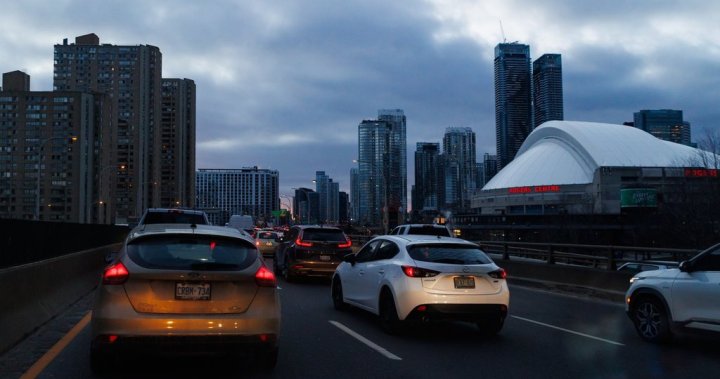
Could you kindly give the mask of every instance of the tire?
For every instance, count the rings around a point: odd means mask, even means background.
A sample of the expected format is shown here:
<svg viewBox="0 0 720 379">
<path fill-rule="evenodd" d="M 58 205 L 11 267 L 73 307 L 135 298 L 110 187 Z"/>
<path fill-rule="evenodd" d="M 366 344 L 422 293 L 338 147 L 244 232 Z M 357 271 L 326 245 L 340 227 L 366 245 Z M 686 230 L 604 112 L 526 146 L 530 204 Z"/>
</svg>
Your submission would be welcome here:
<svg viewBox="0 0 720 379">
<path fill-rule="evenodd" d="M 95 347 L 91 347 L 90 352 L 90 363 L 91 371 L 95 374 L 101 374 L 108 373 L 112 368 L 114 362 L 113 360 L 113 356 L 107 352 L 102 351 Z"/>
<path fill-rule="evenodd" d="M 379 319 L 381 328 L 388 334 L 395 335 L 400 333 L 402 329 L 402 321 L 399 320 L 394 300 L 392 295 L 388 289 L 382 292 L 379 305 Z"/>
<path fill-rule="evenodd" d="M 661 343 L 669 341 L 672 336 L 668 319 L 668 313 L 662 302 L 655 298 L 651 297 L 641 297 L 635 301 L 631 314 L 631 318 L 640 337 L 646 341 L 653 343 Z"/>
<path fill-rule="evenodd" d="M 489 336 L 493 336 L 498 334 L 502 330 L 504 323 L 504 318 L 500 317 L 494 319 L 490 319 L 479 321 L 476 324 L 482 335 Z"/>
<path fill-rule="evenodd" d="M 347 304 L 344 302 L 343 297 L 342 283 L 339 277 L 332 278 L 331 292 L 331 296 L 333 304 L 334 309 L 340 311 L 347 309 Z"/>
<path fill-rule="evenodd" d="M 285 281 L 289 283 L 294 281 L 295 277 L 291 272 L 288 261 L 288 259 L 286 256 L 283 267 L 281 271 L 283 277 Z"/>
<path fill-rule="evenodd" d="M 275 368 L 277 364 L 278 356 L 278 348 L 274 348 L 274 349 L 257 353 L 257 363 L 256 361 L 257 367 L 261 370 L 271 370 Z"/>
</svg>

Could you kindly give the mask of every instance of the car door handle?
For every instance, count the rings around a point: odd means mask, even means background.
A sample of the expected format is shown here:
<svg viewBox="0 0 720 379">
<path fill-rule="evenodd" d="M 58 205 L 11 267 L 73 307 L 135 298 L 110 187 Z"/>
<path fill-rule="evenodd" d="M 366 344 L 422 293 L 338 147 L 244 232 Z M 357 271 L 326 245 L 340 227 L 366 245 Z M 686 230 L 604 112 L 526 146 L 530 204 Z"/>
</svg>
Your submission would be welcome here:
<svg viewBox="0 0 720 379">
<path fill-rule="evenodd" d="M 378 274 L 382 274 L 380 275 L 384 274 L 385 271 L 384 270 L 380 270 L 379 269 Z"/>
<path fill-rule="evenodd" d="M 360 276 L 364 275 L 364 271 L 360 270 L 362 271 L 359 271 L 359 275 L 362 275 Z"/>
</svg>

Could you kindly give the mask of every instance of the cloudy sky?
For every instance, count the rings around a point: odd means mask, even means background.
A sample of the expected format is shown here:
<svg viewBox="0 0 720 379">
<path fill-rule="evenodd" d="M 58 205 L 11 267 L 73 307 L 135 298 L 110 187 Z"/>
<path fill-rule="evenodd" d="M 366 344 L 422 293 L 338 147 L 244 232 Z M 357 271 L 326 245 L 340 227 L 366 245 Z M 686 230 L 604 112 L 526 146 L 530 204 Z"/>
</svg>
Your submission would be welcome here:
<svg viewBox="0 0 720 379">
<path fill-rule="evenodd" d="M 270 0 L 266 1 L 28 0 L 0 0 L 0 72 L 22 70 L 31 75 L 31 90 L 52 90 L 53 45 L 82 34 L 97 33 L 101 43 L 124 45 L 150 44 L 159 47 L 163 55 L 163 77 L 191 78 L 197 83 L 197 168 L 237 168 L 255 166 L 280 170 L 281 193 L 290 195 L 292 187 L 312 187 L 315 171 L 324 170 L 345 190 L 349 190 L 349 171 L 357 154 L 357 126 L 361 120 L 376 118 L 378 108 L 402 108 L 407 116 L 408 184 L 413 183 L 413 153 L 416 142 L 439 142 L 448 126 L 470 127 L 477 133 L 477 154 L 495 153 L 493 66 L 494 46 L 504 40 L 530 44 L 532 60 L 547 52 L 563 55 L 565 119 L 614 123 L 632 120 L 633 112 L 643 109 L 681 109 L 693 128 L 693 139 L 720 126 L 720 2 L 703 0 L 664 1 L 458 0 Z"/>
</svg>

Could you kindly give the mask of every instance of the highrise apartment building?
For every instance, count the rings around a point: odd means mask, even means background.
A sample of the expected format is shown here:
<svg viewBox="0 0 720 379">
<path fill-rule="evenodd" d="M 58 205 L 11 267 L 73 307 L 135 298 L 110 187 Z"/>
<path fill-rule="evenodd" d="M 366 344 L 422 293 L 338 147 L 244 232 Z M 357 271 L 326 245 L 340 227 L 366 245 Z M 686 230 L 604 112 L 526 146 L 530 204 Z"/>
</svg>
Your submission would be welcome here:
<svg viewBox="0 0 720 379">
<path fill-rule="evenodd" d="M 0 93 L 0 218 L 8 218 L 90 223 L 98 218 L 104 193 L 98 193 L 95 183 L 97 168 L 96 140 L 100 132 L 97 128 L 98 120 L 109 117 L 109 109 L 95 106 L 104 96 L 72 91 L 29 91 L 30 76 L 20 71 L 3 74 L 3 89 Z"/>
<path fill-rule="evenodd" d="M 103 129 L 98 133 L 97 148 L 104 152 L 97 172 L 104 172 L 106 167 L 125 167 L 124 173 L 115 180 L 114 196 L 117 222 L 121 222 L 125 219 L 140 216 L 146 207 L 159 205 L 161 187 L 160 167 L 161 145 L 161 108 L 162 98 L 161 75 L 162 56 L 158 47 L 147 45 L 120 46 L 100 43 L 97 35 L 89 34 L 75 38 L 75 44 L 68 44 L 67 39 L 54 47 L 54 75 L 53 86 L 55 91 L 77 91 L 106 94 L 110 99 L 112 115 L 108 121 L 103 123 Z"/>
<path fill-rule="evenodd" d="M 531 79 L 530 49 L 528 45 L 516 43 L 500 43 L 495 47 L 494 70 L 495 92 L 496 140 L 496 147 L 498 158 L 498 169 L 505 167 L 515 156 L 521 145 L 532 130 Z"/>
<path fill-rule="evenodd" d="M 416 149 L 414 157 L 415 161 L 415 182 L 412 194 L 412 208 L 413 214 L 419 216 L 424 212 L 437 213 L 439 206 L 438 201 L 439 195 L 440 155 L 440 143 L 418 142 L 416 145 Z"/>
<path fill-rule="evenodd" d="M 660 139 L 686 145 L 691 147 L 691 128 L 689 123 L 683 120 L 683 110 L 658 109 L 660 110 L 642 110 L 634 113 L 634 127 L 645 131 Z"/>
<path fill-rule="evenodd" d="M 236 169 L 199 169 L 196 173 L 196 208 L 207 210 L 209 215 L 214 214 L 220 215 L 217 220 L 211 220 L 216 224 L 223 225 L 228 222 L 231 215 L 251 215 L 258 221 L 270 221 L 272 217 L 272 211 L 280 209 L 279 188 L 279 174 L 277 170 L 261 169 L 254 167 Z"/>
<path fill-rule="evenodd" d="M 456 190 L 451 193 L 446 194 L 445 202 L 448 207 L 459 209 L 469 208 L 470 204 L 470 200 L 476 188 L 477 163 L 476 154 L 476 141 L 475 134 L 470 127 L 448 127 L 443 138 L 443 153 L 446 172 L 450 170 L 454 173 L 450 176 L 446 175 L 446 187 L 450 184 Z M 448 183 L 449 180 L 454 180 L 456 183 Z"/>
<path fill-rule="evenodd" d="M 359 156 L 358 163 L 359 195 L 358 220 L 361 224 L 381 227 L 386 231 L 392 226 L 403 222 L 407 211 L 406 119 L 403 111 L 399 109 L 392 110 L 379 110 L 378 115 L 378 120 L 364 120 L 359 124 L 358 131 Z"/>
<path fill-rule="evenodd" d="M 339 183 L 335 182 L 323 171 L 316 171 L 316 177 L 315 181 L 316 187 L 316 192 L 319 196 L 318 211 L 320 220 L 319 221 L 326 224 L 334 224 L 338 223 L 340 219 L 339 206 Z"/>
<path fill-rule="evenodd" d="M 533 98 L 534 128 L 547 121 L 556 120 L 564 120 L 563 96 L 562 73 L 562 62 L 560 54 L 545 54 L 533 62 L 533 68 L 532 72 L 533 82 Z"/>
<path fill-rule="evenodd" d="M 189 79 L 178 79 L 162 78 L 162 100 L 159 143 L 160 153 L 160 159 L 155 160 L 160 163 L 160 180 L 159 185 L 160 191 L 153 191 L 161 197 L 157 200 L 162 207 L 174 207 L 178 206 L 191 208 L 195 206 L 195 166 L 196 122 L 196 87 L 194 81 Z"/>
<path fill-rule="evenodd" d="M 387 122 L 389 129 L 389 153 L 388 166 L 390 178 L 393 178 L 388 183 L 391 213 L 399 218 L 404 219 L 404 214 L 407 213 L 407 149 L 406 138 L 407 132 L 406 117 L 402 109 L 383 109 L 378 111 L 378 120 Z"/>
</svg>

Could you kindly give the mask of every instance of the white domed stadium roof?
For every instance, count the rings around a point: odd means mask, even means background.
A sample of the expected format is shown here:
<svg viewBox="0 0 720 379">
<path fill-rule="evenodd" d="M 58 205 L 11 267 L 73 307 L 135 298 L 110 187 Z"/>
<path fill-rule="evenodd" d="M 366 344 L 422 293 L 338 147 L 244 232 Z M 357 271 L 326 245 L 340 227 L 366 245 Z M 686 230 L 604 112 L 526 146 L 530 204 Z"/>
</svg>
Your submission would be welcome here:
<svg viewBox="0 0 720 379">
<path fill-rule="evenodd" d="M 585 184 L 592 182 L 594 173 L 599 167 L 680 167 L 691 166 L 690 162 L 698 162 L 701 153 L 699 149 L 659 139 L 646 132 L 636 128 L 622 125 L 572 121 L 549 121 L 536 128 L 527 138 L 519 150 L 514 160 L 499 172 L 486 185 L 482 190 L 527 186 L 548 185 Z"/>
</svg>

